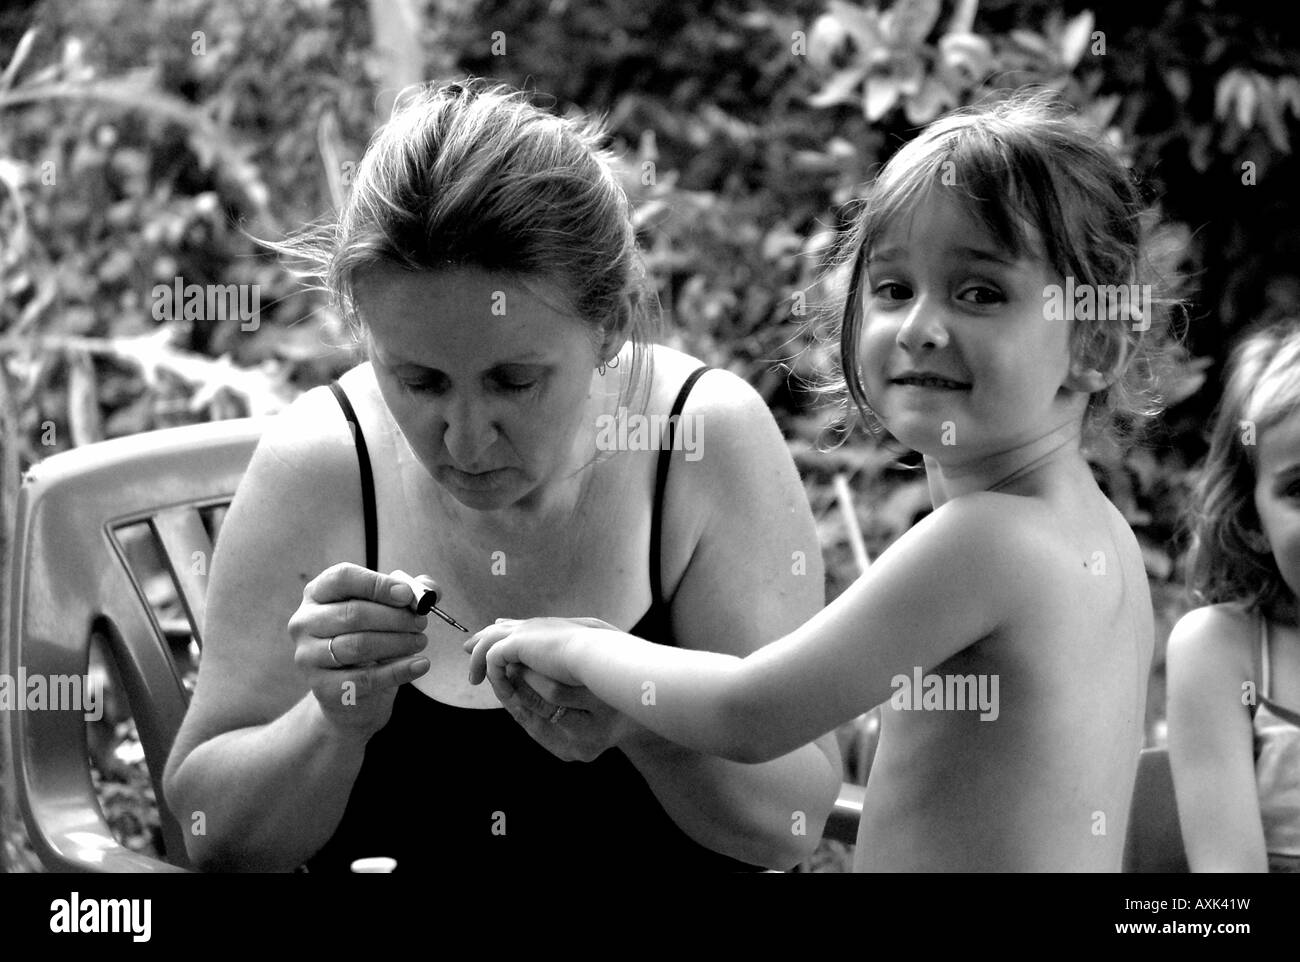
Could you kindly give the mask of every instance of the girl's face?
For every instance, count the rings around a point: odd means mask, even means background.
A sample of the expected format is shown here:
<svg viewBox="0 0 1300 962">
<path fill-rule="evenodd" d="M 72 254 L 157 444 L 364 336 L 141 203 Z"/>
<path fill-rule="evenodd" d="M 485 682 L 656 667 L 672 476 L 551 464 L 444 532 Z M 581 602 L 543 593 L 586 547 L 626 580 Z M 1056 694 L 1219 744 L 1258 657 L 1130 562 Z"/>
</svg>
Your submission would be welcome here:
<svg viewBox="0 0 1300 962">
<path fill-rule="evenodd" d="M 1260 433 L 1258 438 L 1256 483 L 1254 500 L 1263 531 L 1282 577 L 1294 597 L 1300 598 L 1300 418 L 1293 417 L 1281 421 Z"/>
<path fill-rule="evenodd" d="M 357 284 L 357 298 L 369 332 L 368 351 L 385 402 L 415 456 L 445 490 L 467 507 L 487 511 L 525 503 L 546 483 L 568 473 L 581 427 L 587 418 L 592 372 L 598 361 L 590 327 L 562 311 L 563 300 L 546 291 L 546 300 L 509 276 L 467 268 L 415 273 L 382 264 L 367 271 Z"/>
<path fill-rule="evenodd" d="M 1075 417 L 1081 423 L 1087 396 L 1064 387 L 1070 375 L 1069 321 L 1045 320 L 1045 287 L 1059 281 L 1043 261 L 1012 258 L 960 205 L 936 188 L 910 219 L 889 226 L 869 252 L 863 291 L 863 334 L 859 348 L 865 388 L 873 409 L 898 441 L 949 466 L 1006 452 L 1038 439 Z"/>
</svg>

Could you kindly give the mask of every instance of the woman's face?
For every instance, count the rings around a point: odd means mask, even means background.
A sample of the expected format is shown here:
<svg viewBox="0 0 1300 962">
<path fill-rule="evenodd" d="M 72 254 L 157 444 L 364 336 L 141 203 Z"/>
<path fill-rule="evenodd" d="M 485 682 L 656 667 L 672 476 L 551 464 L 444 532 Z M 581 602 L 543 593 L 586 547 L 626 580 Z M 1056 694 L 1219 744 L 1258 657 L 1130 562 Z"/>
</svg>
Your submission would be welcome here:
<svg viewBox="0 0 1300 962">
<path fill-rule="evenodd" d="M 565 312 L 565 299 L 553 290 L 506 275 L 468 268 L 413 273 L 388 264 L 368 269 L 356 284 L 356 299 L 368 333 L 368 350 L 382 396 L 414 455 L 440 484 L 466 507 L 487 511 L 525 503 L 546 483 L 565 474 L 573 462 L 582 424 L 588 420 L 588 400 L 594 367 L 600 362 L 590 326 Z"/>
</svg>

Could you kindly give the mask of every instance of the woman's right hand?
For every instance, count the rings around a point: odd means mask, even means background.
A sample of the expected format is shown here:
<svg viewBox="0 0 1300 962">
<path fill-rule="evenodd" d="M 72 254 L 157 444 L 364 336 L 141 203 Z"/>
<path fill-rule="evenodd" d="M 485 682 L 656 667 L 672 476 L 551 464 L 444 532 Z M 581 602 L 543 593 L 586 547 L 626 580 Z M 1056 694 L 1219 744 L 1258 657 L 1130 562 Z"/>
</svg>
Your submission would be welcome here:
<svg viewBox="0 0 1300 962">
<path fill-rule="evenodd" d="M 327 721 L 341 733 L 365 740 L 382 728 L 389 719 L 398 686 L 419 677 L 429 670 L 430 660 L 419 655 L 426 646 L 427 615 L 418 615 L 408 607 L 414 597 L 411 587 L 397 578 L 350 563 L 339 563 L 323 571 L 304 587 L 302 603 L 287 623 L 295 644 L 294 662 L 304 676 Z"/>
</svg>

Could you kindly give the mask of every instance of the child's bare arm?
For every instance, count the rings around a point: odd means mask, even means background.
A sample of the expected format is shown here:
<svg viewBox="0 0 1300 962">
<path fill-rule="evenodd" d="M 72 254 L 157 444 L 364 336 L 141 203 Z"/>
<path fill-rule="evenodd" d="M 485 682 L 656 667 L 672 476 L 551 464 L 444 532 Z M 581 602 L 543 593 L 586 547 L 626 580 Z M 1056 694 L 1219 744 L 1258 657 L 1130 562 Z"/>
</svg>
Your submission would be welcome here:
<svg viewBox="0 0 1300 962">
<path fill-rule="evenodd" d="M 840 598 L 801 627 L 744 659 L 708 652 L 674 650 L 619 634 L 557 620 L 505 624 L 482 632 L 475 659 L 476 670 L 502 671 L 510 661 L 520 661 L 560 681 L 587 686 L 599 697 L 670 740 L 707 753 L 754 763 L 778 757 L 890 697 L 894 677 L 933 667 L 1015 619 L 1040 602 L 1052 564 L 1033 534 L 1024 499 L 981 493 L 952 502 L 908 531 Z"/>
<path fill-rule="evenodd" d="M 1198 609 L 1181 618 L 1171 634 L 1167 652 L 1169 748 L 1182 833 L 1190 867 L 1195 872 L 1268 870 L 1254 770 L 1251 721 L 1242 686 L 1250 673 L 1252 635 L 1248 620 L 1219 606 Z"/>
</svg>

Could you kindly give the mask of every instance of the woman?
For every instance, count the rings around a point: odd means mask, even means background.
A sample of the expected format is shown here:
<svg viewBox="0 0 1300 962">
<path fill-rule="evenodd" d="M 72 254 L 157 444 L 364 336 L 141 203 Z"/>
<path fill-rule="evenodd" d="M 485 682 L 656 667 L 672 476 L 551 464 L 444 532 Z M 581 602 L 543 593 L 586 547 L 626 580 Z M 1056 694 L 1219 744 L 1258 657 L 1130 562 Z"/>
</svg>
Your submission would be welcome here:
<svg viewBox="0 0 1300 962">
<path fill-rule="evenodd" d="M 689 752 L 658 738 L 589 695 L 528 672 L 495 691 L 469 685 L 461 631 L 410 611 L 411 591 L 392 573 L 430 574 L 441 588 L 440 605 L 472 632 L 500 617 L 591 612 L 650 641 L 744 655 L 752 637 L 775 639 L 819 610 L 824 600 L 817 537 L 796 471 L 766 406 L 743 381 L 666 348 L 645 346 L 646 298 L 628 206 L 594 126 L 545 114 L 507 89 L 476 83 L 420 90 L 373 139 L 336 226 L 281 246 L 312 260 L 363 343 L 367 359 L 332 386 L 305 393 L 263 437 L 225 522 L 211 572 L 205 649 L 195 697 L 172 751 L 164 782 L 169 805 L 189 832 L 190 858 L 206 869 L 345 871 L 360 856 L 391 856 L 401 869 L 556 866 L 637 871 L 791 866 L 815 847 L 840 782 L 839 753 L 828 738 L 764 765 L 748 766 Z M 645 429 L 675 412 L 675 438 Z"/>
</svg>

